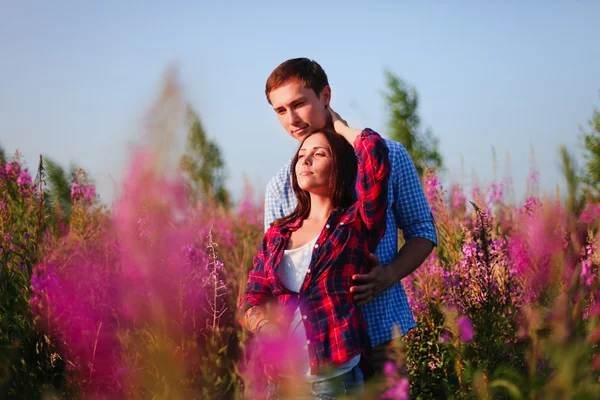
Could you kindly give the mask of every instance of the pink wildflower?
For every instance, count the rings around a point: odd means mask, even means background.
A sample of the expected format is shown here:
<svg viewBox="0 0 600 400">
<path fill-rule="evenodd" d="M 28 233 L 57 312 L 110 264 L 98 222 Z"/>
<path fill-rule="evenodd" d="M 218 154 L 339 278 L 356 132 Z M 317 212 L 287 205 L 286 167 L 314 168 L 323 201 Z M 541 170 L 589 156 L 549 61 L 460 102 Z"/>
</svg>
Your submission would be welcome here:
<svg viewBox="0 0 600 400">
<path fill-rule="evenodd" d="M 75 203 L 84 201 L 90 203 L 94 200 L 96 196 L 96 192 L 95 187 L 75 182 L 71 186 L 71 198 L 73 203 Z"/>
<path fill-rule="evenodd" d="M 580 277 L 583 282 L 585 286 L 590 287 L 594 281 L 595 275 L 592 270 L 592 261 L 591 259 L 597 247 L 594 243 L 589 243 L 583 250 L 583 257 L 581 262 L 581 266 Z"/>
<path fill-rule="evenodd" d="M 580 216 L 580 221 L 586 224 L 591 224 L 597 221 L 600 215 L 600 204 L 588 203 Z"/>
<path fill-rule="evenodd" d="M 502 184 L 491 184 L 489 188 L 490 194 L 489 192 L 489 197 L 488 201 L 491 205 L 496 204 L 501 203 L 503 196 L 503 188 Z"/>
<path fill-rule="evenodd" d="M 453 185 L 451 191 L 451 202 L 452 210 L 456 212 L 460 210 L 460 209 L 464 207 L 467 201 L 463 191 L 462 187 L 458 185 Z"/>
<path fill-rule="evenodd" d="M 526 199 L 526 203 L 523 208 L 519 210 L 520 213 L 524 213 L 530 215 L 530 216 L 534 214 L 541 207 L 541 203 L 539 199 L 535 197 L 530 197 Z"/>
<path fill-rule="evenodd" d="M 389 361 L 385 363 L 383 370 L 384 374 L 389 377 L 390 376 L 395 375 L 397 372 L 397 368 L 396 364 L 390 361 Z"/>
<path fill-rule="evenodd" d="M 399 379 L 393 387 L 384 393 L 381 397 L 382 399 L 399 400 L 408 400 L 410 397 L 410 387 L 409 383 L 408 378 L 404 377 Z"/>
</svg>

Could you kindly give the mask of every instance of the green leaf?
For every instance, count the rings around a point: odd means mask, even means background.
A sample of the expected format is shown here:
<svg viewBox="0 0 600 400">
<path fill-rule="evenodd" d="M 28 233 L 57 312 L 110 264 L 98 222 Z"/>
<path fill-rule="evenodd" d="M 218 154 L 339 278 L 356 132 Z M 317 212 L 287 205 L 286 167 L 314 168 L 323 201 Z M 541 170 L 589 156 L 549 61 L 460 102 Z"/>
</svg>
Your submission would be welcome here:
<svg viewBox="0 0 600 400">
<path fill-rule="evenodd" d="M 507 380 L 501 379 L 495 379 L 490 385 L 490 387 L 494 389 L 497 388 L 503 388 L 507 390 L 513 399 L 522 399 L 523 397 L 522 393 L 521 392 L 517 386 L 513 383 Z"/>
</svg>

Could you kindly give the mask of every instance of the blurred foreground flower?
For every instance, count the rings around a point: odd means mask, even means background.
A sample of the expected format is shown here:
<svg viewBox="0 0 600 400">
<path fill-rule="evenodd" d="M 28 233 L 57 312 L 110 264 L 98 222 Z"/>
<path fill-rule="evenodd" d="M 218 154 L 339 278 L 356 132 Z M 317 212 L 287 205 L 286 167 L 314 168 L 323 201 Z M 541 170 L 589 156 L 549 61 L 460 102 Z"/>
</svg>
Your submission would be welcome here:
<svg viewBox="0 0 600 400">
<path fill-rule="evenodd" d="M 96 192 L 82 171 L 76 172 L 76 180 L 71 187 L 71 197 L 77 212 L 71 220 L 68 235 L 55 239 L 45 262 L 37 267 L 31 283 L 33 295 L 30 304 L 39 317 L 39 328 L 47 333 L 64 352 L 72 380 L 79 383 L 83 398 L 97 396 L 117 399 L 134 397 L 189 398 L 193 387 L 204 382 L 200 371 L 207 358 L 202 352 L 205 347 L 223 347 L 218 338 L 221 318 L 227 309 L 224 297 L 227 287 L 222 278 L 222 263 L 218 259 L 211 233 L 211 219 L 188 218 L 194 206 L 185 194 L 186 187 L 181 178 L 164 170 L 165 149 L 147 145 L 135 150 L 127 167 L 124 182 L 110 214 L 101 212 L 94 204 Z M 157 129 L 164 129 L 168 120 L 177 116 L 179 102 L 165 97 L 162 107 L 153 120 Z M 178 91 L 168 82 L 164 96 L 179 97 Z M 158 130 L 156 136 L 173 134 Z M 206 379 L 212 379 L 206 370 Z M 220 375 L 224 372 L 213 367 Z"/>
<path fill-rule="evenodd" d="M 463 342 L 469 342 L 473 340 L 474 334 L 474 330 L 471 322 L 469 318 L 463 315 L 459 316 L 457 321 L 459 329 L 460 335 L 460 340 Z"/>
</svg>

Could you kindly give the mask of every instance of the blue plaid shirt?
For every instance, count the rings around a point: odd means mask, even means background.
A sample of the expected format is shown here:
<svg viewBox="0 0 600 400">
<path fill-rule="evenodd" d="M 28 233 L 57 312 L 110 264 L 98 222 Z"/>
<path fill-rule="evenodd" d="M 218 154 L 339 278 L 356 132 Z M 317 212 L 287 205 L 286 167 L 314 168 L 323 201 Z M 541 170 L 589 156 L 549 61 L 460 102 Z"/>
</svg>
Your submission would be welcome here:
<svg viewBox="0 0 600 400">
<path fill-rule="evenodd" d="M 437 246 L 437 238 L 431 210 L 426 198 L 417 172 L 413 162 L 403 145 L 397 142 L 386 139 L 391 166 L 388 190 L 388 207 L 386 215 L 387 229 L 376 250 L 376 255 L 384 267 L 392 262 L 398 251 L 398 228 L 402 230 L 405 241 L 415 237 L 427 238 Z M 399 282 L 368 303 L 363 308 L 372 345 L 377 345 L 392 339 L 393 325 L 399 325 L 403 335 L 416 325 L 402 283 Z M 265 232 L 274 220 L 288 215 L 295 209 L 297 202 L 293 191 L 290 170 L 291 159 L 268 183 L 265 198 Z"/>
</svg>

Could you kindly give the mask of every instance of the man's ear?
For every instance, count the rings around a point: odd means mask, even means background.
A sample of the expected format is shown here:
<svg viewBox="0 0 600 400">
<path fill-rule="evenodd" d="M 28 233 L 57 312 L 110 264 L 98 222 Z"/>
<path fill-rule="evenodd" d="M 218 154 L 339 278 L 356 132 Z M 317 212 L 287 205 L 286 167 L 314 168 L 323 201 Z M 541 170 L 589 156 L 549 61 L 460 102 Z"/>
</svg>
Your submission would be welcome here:
<svg viewBox="0 0 600 400">
<path fill-rule="evenodd" d="M 330 105 L 331 97 L 331 90 L 330 86 L 326 85 L 321 92 L 320 96 L 320 100 L 322 101 L 324 105 L 328 107 Z"/>
</svg>

